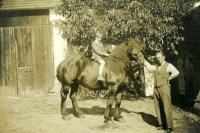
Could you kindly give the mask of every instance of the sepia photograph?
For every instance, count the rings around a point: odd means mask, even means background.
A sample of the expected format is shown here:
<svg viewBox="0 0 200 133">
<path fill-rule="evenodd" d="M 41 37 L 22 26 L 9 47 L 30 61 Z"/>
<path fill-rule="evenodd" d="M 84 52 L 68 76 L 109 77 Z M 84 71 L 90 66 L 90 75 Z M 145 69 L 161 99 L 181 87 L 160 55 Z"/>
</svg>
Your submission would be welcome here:
<svg viewBox="0 0 200 133">
<path fill-rule="evenodd" d="M 200 133 L 200 12 L 200 0 L 0 0 L 0 133 Z"/>
</svg>

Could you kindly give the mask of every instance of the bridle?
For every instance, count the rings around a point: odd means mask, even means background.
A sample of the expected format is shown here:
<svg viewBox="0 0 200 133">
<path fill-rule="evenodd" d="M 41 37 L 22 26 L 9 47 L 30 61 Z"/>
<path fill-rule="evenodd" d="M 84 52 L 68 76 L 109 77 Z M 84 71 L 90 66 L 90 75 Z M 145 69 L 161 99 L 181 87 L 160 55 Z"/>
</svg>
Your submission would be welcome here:
<svg viewBox="0 0 200 133">
<path fill-rule="evenodd" d="M 133 58 L 138 59 L 140 55 L 144 55 L 141 53 L 140 53 L 136 55 L 132 53 L 132 50 L 130 53 L 132 57 L 135 57 Z"/>
<path fill-rule="evenodd" d="M 141 51 L 138 55 L 137 53 L 137 55 L 133 54 L 134 53 L 130 50 L 131 51 L 127 52 L 131 54 L 131 57 L 133 57 L 137 63 L 141 65 L 141 63 L 139 61 L 139 57 L 144 55 L 143 54 Z"/>
</svg>

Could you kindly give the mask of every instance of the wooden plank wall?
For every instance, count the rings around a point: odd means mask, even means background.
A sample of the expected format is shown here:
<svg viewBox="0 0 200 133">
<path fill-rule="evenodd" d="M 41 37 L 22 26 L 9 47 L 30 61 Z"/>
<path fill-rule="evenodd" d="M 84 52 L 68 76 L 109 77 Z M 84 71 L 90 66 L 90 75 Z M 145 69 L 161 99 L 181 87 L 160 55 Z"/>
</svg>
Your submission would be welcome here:
<svg viewBox="0 0 200 133">
<path fill-rule="evenodd" d="M 11 89 L 11 91 L 5 90 L 9 93 L 16 94 L 17 90 L 12 88 L 16 88 L 17 84 L 17 74 L 19 67 L 33 67 L 33 81 L 34 90 L 29 90 L 29 93 L 40 93 L 49 89 L 53 87 L 54 82 L 54 66 L 53 61 L 52 26 L 50 25 L 42 26 L 30 26 L 18 27 L 0 28 L 0 34 L 1 38 L 0 45 L 1 52 L 0 61 L 0 86 L 4 86 L 1 89 L 4 87 Z M 32 81 L 26 81 L 31 82 Z"/>
<path fill-rule="evenodd" d="M 15 11 L 0 11 L 0 27 L 8 27 L 23 26 L 27 26 L 48 25 L 52 24 L 49 21 L 49 10 L 29 10 L 31 11 L 23 10 L 17 10 Z"/>
<path fill-rule="evenodd" d="M 50 25 L 45 28 L 43 27 L 45 26 L 38 26 L 37 28 L 33 29 L 32 30 L 32 37 L 36 36 L 35 37 L 35 41 L 33 47 L 34 60 L 35 60 L 34 64 L 35 68 L 34 69 L 36 70 L 34 74 L 35 79 L 35 83 L 37 87 L 37 92 L 41 92 L 41 91 L 45 93 L 48 90 L 53 87 L 55 78 L 54 73 L 54 67 L 53 50 L 53 46 L 52 33 L 53 35 L 52 26 Z"/>
<path fill-rule="evenodd" d="M 0 28 L 0 34 L 1 38 L 0 43 L 0 52 L 1 50 L 0 57 L 0 75 L 1 93 L 4 94 L 12 94 L 10 95 L 16 94 L 17 81 L 16 78 L 17 75 L 16 70 L 17 66 L 16 51 L 16 45 L 14 39 L 14 30 L 13 28 L 8 30 L 9 29 Z"/>
<path fill-rule="evenodd" d="M 32 75 L 32 80 L 31 78 L 27 81 L 29 86 L 34 86 L 29 90 L 25 93 L 40 93 L 48 91 L 49 89 L 53 87 L 55 78 L 54 71 L 53 48 L 53 41 L 52 26 L 49 21 L 49 18 L 46 12 L 43 12 L 44 15 L 42 15 L 36 11 L 30 11 L 29 13 L 33 15 L 22 14 L 18 15 L 11 12 L 11 14 L 6 17 L 0 17 L 0 94 L 19 94 L 18 82 L 17 78 L 19 73 L 19 67 L 32 67 L 33 70 Z M 33 81 L 31 84 L 31 80 Z"/>
</svg>

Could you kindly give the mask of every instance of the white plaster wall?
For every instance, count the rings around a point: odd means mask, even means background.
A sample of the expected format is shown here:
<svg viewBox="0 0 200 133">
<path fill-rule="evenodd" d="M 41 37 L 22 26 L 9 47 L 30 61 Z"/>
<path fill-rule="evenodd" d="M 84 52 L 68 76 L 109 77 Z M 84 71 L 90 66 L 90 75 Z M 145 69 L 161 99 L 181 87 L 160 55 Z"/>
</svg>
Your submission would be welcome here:
<svg viewBox="0 0 200 133">
<path fill-rule="evenodd" d="M 196 2 L 193 6 L 193 9 L 198 8 L 196 7 L 200 6 L 200 2 Z"/>
<path fill-rule="evenodd" d="M 67 50 L 67 41 L 62 38 L 61 34 L 60 34 L 58 29 L 55 27 L 53 27 L 53 38 L 54 54 L 54 64 L 55 74 L 56 76 L 56 69 L 59 63 L 63 61 L 65 59 Z M 53 23 L 54 20 L 63 19 L 62 17 L 55 14 L 55 10 L 54 9 L 50 9 L 50 16 L 49 14 L 50 18 L 50 21 Z M 55 92 L 56 93 L 60 91 L 61 85 L 55 76 L 55 85 L 54 87 L 51 91 L 51 92 Z"/>
</svg>

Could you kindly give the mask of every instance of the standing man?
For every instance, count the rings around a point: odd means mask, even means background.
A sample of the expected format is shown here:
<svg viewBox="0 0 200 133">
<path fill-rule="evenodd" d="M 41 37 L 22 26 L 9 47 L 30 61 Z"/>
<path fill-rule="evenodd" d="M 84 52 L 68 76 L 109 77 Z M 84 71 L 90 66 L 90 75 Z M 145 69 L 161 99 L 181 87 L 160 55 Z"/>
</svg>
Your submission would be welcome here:
<svg viewBox="0 0 200 133">
<path fill-rule="evenodd" d="M 101 41 L 102 37 L 102 33 L 98 32 L 96 32 L 95 40 L 92 44 L 92 59 L 93 59 L 99 63 L 100 63 L 99 69 L 99 73 L 98 80 L 101 81 L 105 81 L 105 80 L 102 75 L 103 74 L 103 70 L 105 65 L 105 62 L 102 58 L 102 56 L 108 56 L 111 54 L 108 54 L 105 50 Z"/>
<path fill-rule="evenodd" d="M 156 129 L 160 130 L 165 129 L 165 133 L 171 133 L 173 130 L 172 110 L 171 97 L 171 88 L 169 82 L 169 81 L 173 79 L 179 75 L 179 72 L 172 64 L 165 61 L 165 55 L 162 53 L 164 52 L 157 52 L 156 54 L 156 58 L 158 62 L 158 66 L 154 66 L 149 63 L 145 60 L 144 66 L 145 65 L 149 71 L 154 71 L 155 75 L 154 79 L 155 84 L 154 89 L 154 98 L 155 110 L 156 112 L 159 125 L 160 126 Z"/>
</svg>

